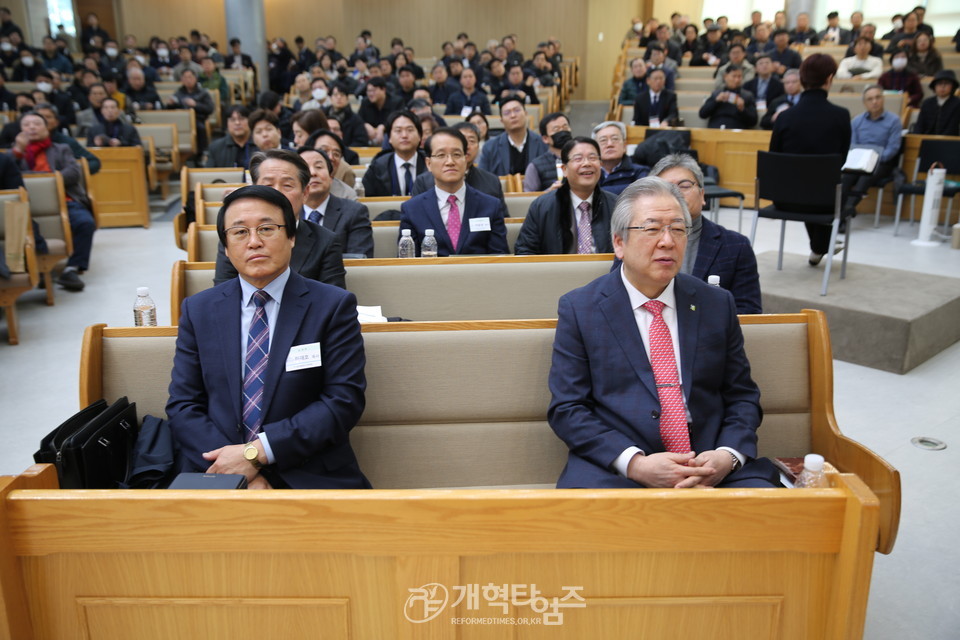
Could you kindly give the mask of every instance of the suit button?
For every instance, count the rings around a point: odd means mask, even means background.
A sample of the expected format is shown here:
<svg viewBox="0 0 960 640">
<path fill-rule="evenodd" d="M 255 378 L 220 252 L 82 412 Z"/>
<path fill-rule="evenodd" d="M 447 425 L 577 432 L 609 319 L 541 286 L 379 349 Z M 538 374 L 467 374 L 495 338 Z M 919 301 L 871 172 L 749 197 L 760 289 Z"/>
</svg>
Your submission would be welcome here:
<svg viewBox="0 0 960 640">
<path fill-rule="evenodd" d="M 660 412 L 653 410 L 655 411 L 651 411 L 651 418 L 654 419 L 659 419 L 660 415 Z"/>
</svg>

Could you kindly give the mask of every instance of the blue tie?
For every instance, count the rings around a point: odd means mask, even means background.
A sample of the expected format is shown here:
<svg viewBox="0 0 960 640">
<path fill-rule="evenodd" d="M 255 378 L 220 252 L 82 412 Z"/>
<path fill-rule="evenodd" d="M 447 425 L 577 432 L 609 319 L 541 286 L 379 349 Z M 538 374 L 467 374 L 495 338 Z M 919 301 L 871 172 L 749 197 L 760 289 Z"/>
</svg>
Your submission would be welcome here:
<svg viewBox="0 0 960 640">
<path fill-rule="evenodd" d="M 412 190 L 412 181 L 413 181 L 410 163 L 404 163 L 402 166 L 404 170 L 404 175 L 405 179 L 404 190 L 402 195 L 410 195 Z"/>
<path fill-rule="evenodd" d="M 659 96 L 655 95 L 651 102 L 651 115 L 657 116 L 659 120 L 658 102 L 659 104 Z"/>
<path fill-rule="evenodd" d="M 246 441 L 254 440 L 262 425 L 262 416 L 263 380 L 268 361 L 269 349 L 269 328 L 264 306 L 271 297 L 264 290 L 258 290 L 254 292 L 253 298 L 256 308 L 249 328 L 245 358 L 243 390 L 243 423 L 246 430 Z"/>
<path fill-rule="evenodd" d="M 318 210 L 312 210 L 308 217 L 308 221 L 316 224 L 320 224 L 320 214 Z"/>
</svg>

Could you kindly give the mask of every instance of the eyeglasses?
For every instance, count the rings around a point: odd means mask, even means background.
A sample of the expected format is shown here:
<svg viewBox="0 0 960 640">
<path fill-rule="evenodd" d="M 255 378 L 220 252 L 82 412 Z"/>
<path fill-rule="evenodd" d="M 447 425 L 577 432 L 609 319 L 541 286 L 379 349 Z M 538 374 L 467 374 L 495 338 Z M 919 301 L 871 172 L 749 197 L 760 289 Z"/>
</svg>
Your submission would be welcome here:
<svg viewBox="0 0 960 640">
<path fill-rule="evenodd" d="M 691 228 L 678 224 L 671 224 L 669 225 L 656 225 L 634 226 L 627 227 L 628 230 L 637 230 L 643 232 L 646 237 L 653 238 L 659 238 L 665 230 L 668 230 L 672 237 L 678 240 L 687 236 Z"/>
<path fill-rule="evenodd" d="M 268 240 L 276 236 L 279 230 L 287 226 L 273 223 L 262 224 L 253 229 L 243 226 L 235 226 L 225 230 L 225 234 L 229 241 L 234 242 L 245 242 L 249 237 L 251 231 L 255 231 L 261 240 Z"/>
<path fill-rule="evenodd" d="M 600 156 L 596 154 L 591 154 L 585 155 L 581 154 L 577 154 L 568 158 L 568 164 L 581 164 L 585 162 L 600 162 Z"/>
<path fill-rule="evenodd" d="M 443 162 L 445 162 L 449 159 L 453 159 L 456 163 L 465 158 L 465 153 L 458 151 L 451 153 L 436 153 L 430 156 L 433 159 Z"/>
<path fill-rule="evenodd" d="M 596 142 L 602 146 L 608 143 L 619 143 L 623 141 L 622 137 L 618 135 L 613 136 L 597 138 Z"/>
<path fill-rule="evenodd" d="M 501 110 L 501 117 L 505 116 L 510 117 L 521 114 L 525 114 L 525 110 L 520 108 L 515 109 Z"/>
</svg>

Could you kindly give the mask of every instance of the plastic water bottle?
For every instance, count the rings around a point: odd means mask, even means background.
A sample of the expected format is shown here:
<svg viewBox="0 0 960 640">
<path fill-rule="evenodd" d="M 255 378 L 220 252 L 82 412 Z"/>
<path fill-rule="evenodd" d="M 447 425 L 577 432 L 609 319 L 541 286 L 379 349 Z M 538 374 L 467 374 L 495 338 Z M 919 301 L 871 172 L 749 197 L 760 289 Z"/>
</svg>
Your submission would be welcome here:
<svg viewBox="0 0 960 640">
<path fill-rule="evenodd" d="M 438 254 L 438 246 L 433 229 L 426 229 L 424 238 L 421 245 L 421 257 L 426 258 L 435 258 Z"/>
<path fill-rule="evenodd" d="M 562 181 L 564 177 L 563 170 L 563 165 L 561 159 L 558 158 L 556 161 L 556 171 L 557 181 Z"/>
<path fill-rule="evenodd" d="M 720 275 L 709 275 L 708 278 L 707 283 L 712 286 L 720 288 Z"/>
<path fill-rule="evenodd" d="M 412 237 L 410 229 L 403 229 L 401 237 L 398 246 L 398 258 L 412 258 L 416 257 L 416 247 L 415 242 Z"/>
<path fill-rule="evenodd" d="M 824 463 L 824 459 L 822 455 L 810 453 L 804 457 L 804 467 L 797 479 L 795 483 L 795 488 L 825 488 L 829 486 L 827 479 L 823 472 Z"/>
<path fill-rule="evenodd" d="M 137 290 L 137 298 L 133 309 L 134 313 L 134 323 L 136 327 L 147 326 L 157 326 L 157 321 L 156 306 L 150 295 L 148 287 L 139 287 Z"/>
</svg>

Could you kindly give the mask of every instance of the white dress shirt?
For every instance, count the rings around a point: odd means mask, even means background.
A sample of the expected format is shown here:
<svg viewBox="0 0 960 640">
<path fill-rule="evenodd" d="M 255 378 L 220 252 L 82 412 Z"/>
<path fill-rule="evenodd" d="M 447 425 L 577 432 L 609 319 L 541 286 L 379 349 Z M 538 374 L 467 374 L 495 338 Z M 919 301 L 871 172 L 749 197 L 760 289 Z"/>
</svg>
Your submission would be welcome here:
<svg viewBox="0 0 960 640">
<path fill-rule="evenodd" d="M 458 190 L 452 194 L 435 186 L 435 192 L 441 217 L 445 227 L 447 225 L 450 209 L 450 205 L 448 201 L 450 195 L 455 195 L 457 204 L 460 215 L 462 226 L 464 219 L 466 186 L 465 182 L 460 185 Z"/>
</svg>

